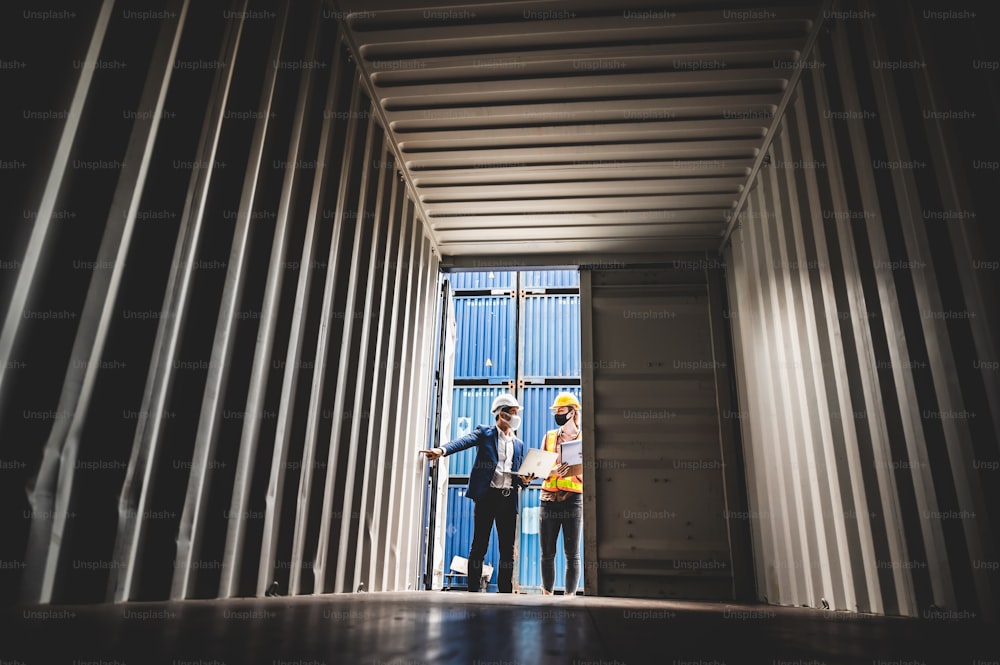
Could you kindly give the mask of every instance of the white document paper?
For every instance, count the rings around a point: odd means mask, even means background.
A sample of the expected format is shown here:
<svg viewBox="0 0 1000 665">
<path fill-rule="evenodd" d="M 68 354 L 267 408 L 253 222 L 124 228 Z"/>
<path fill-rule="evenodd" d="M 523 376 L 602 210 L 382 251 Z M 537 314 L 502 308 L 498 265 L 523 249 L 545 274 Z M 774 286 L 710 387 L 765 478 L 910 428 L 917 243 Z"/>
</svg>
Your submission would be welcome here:
<svg viewBox="0 0 1000 665">
<path fill-rule="evenodd" d="M 530 449 L 518 470 L 513 473 L 524 476 L 533 474 L 537 477 L 545 478 L 549 476 L 555 464 L 557 457 L 557 453 L 538 449 Z"/>
<path fill-rule="evenodd" d="M 563 463 L 569 465 L 583 465 L 582 440 L 578 439 L 576 440 L 563 442 L 561 445 L 562 459 Z"/>
</svg>

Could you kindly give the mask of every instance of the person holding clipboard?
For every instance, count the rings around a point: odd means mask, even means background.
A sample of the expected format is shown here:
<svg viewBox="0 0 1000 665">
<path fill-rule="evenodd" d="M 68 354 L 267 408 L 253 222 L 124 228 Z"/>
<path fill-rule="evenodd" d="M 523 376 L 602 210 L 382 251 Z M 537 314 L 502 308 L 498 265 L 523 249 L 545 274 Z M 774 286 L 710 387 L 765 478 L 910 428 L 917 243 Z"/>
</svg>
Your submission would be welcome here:
<svg viewBox="0 0 1000 665">
<path fill-rule="evenodd" d="M 474 501 L 474 534 L 468 561 L 468 592 L 480 591 L 483 562 L 494 522 L 497 528 L 500 562 L 498 573 L 498 589 L 500 593 L 511 593 L 514 563 L 514 543 L 516 518 L 519 505 L 519 490 L 533 481 L 536 476 L 532 474 L 518 475 L 526 453 L 526 445 L 514 434 L 521 424 L 520 405 L 511 394 L 501 394 L 493 400 L 491 411 L 495 417 L 495 426 L 479 426 L 471 432 L 440 447 L 420 451 L 429 461 L 476 446 L 477 452 L 470 476 L 466 497 Z"/>
<path fill-rule="evenodd" d="M 546 595 L 553 594 L 555 572 L 555 556 L 558 537 L 561 529 L 566 560 L 565 581 L 565 596 L 575 596 L 580 578 L 580 565 L 579 544 L 582 525 L 582 509 L 583 475 L 580 417 L 581 403 L 572 393 L 559 393 L 550 408 L 558 428 L 547 432 L 543 440 L 543 450 L 557 453 L 556 465 L 551 473 L 543 482 L 540 500 L 540 528 L 542 593 Z"/>
</svg>

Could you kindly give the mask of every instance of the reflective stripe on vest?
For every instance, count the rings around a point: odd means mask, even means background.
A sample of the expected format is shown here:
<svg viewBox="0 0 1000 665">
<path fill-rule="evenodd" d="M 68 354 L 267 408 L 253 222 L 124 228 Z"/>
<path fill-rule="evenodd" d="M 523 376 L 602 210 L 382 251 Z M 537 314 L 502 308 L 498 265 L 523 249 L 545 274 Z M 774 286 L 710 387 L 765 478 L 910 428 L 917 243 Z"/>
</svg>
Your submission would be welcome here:
<svg viewBox="0 0 1000 665">
<path fill-rule="evenodd" d="M 544 480 L 542 485 L 542 489 L 551 491 L 558 490 L 564 490 L 579 493 L 583 493 L 583 483 L 577 481 L 574 476 L 566 477 L 560 477 L 553 472 L 549 477 Z M 556 443 L 559 430 L 549 430 L 544 439 L 543 447 L 547 451 L 552 452 L 556 451 Z"/>
</svg>

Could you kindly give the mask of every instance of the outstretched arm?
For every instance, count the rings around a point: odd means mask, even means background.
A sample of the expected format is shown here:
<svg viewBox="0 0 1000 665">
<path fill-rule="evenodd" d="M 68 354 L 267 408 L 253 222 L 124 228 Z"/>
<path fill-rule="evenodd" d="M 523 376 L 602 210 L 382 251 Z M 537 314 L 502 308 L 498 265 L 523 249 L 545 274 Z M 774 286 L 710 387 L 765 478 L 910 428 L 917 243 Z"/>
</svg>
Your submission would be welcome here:
<svg viewBox="0 0 1000 665">
<path fill-rule="evenodd" d="M 441 447 L 437 447 L 429 450 L 418 451 L 425 455 L 428 460 L 432 461 L 446 455 L 450 455 L 472 447 L 478 444 L 483 433 L 483 428 L 479 426 L 471 432 L 448 443 Z"/>
</svg>

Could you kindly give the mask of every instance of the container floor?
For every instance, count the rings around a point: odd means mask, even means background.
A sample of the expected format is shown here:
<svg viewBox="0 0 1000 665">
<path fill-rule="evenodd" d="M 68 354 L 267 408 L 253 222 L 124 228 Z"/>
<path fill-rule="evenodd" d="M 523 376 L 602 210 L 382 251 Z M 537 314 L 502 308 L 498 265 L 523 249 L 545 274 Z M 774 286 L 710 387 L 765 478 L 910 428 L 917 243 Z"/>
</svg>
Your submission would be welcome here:
<svg viewBox="0 0 1000 665">
<path fill-rule="evenodd" d="M 864 665 L 993 662 L 1000 651 L 990 629 L 974 619 L 941 616 L 907 619 L 771 606 L 562 596 L 475 594 L 464 592 L 348 593 L 306 597 L 67 606 L 0 608 L 0 625 L 5 626 L 0 660 L 25 664 L 110 665 L 156 663 L 209 665 L 251 663 L 274 665 L 338 664 L 405 665 L 452 663 L 467 665 L 505 665 L 547 663 L 586 665 L 766 663 L 772 665 L 855 663 Z"/>
</svg>

